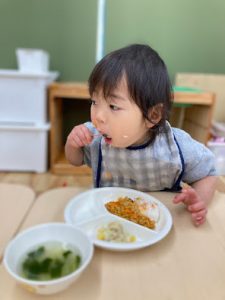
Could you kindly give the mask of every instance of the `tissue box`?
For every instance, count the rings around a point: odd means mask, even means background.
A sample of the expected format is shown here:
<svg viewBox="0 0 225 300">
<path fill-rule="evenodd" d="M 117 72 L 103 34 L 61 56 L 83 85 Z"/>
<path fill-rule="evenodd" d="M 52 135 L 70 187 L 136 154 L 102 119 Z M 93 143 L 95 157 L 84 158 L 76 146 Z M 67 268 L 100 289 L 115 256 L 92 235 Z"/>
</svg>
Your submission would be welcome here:
<svg viewBox="0 0 225 300">
<path fill-rule="evenodd" d="M 18 67 L 21 72 L 44 73 L 49 71 L 49 54 L 45 51 L 41 49 L 29 49 L 19 48 L 17 49 L 16 50 L 16 54 Z"/>
</svg>

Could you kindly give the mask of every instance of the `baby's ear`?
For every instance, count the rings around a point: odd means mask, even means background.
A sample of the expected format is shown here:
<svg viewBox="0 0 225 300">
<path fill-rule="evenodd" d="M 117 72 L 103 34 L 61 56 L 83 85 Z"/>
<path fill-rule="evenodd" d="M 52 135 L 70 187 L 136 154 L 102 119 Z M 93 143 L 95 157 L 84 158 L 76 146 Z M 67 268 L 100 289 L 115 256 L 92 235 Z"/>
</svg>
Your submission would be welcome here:
<svg viewBox="0 0 225 300">
<path fill-rule="evenodd" d="M 148 116 L 149 120 L 147 124 L 148 127 L 150 128 L 157 124 L 162 118 L 163 112 L 163 104 L 159 103 L 161 104 L 158 104 L 152 107 L 149 111 L 149 112 Z"/>
</svg>

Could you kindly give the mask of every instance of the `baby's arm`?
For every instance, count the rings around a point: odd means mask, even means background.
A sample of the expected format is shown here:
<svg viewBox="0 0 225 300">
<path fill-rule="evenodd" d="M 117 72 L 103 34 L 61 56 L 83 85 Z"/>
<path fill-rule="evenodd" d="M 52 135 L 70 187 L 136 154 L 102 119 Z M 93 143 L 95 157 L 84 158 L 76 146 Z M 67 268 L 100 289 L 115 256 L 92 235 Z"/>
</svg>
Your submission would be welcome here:
<svg viewBox="0 0 225 300">
<path fill-rule="evenodd" d="M 207 207 L 209 203 L 213 197 L 216 185 L 217 180 L 216 176 L 209 176 L 197 181 L 192 184 L 192 187 L 188 188 L 184 188 L 181 193 L 176 195 L 173 200 L 175 204 L 183 202 L 187 207 L 188 211 L 191 213 L 193 221 L 196 226 L 200 225 L 204 223 L 206 219 L 207 209 Z"/>
<path fill-rule="evenodd" d="M 84 156 L 83 151 L 83 147 L 88 144 L 90 144 L 93 138 L 92 134 L 87 127 L 83 124 L 77 126 L 75 126 L 70 133 L 67 138 L 66 144 L 65 147 L 65 154 L 68 161 L 72 164 L 76 166 L 81 166 L 83 163 L 83 158 Z"/>
</svg>

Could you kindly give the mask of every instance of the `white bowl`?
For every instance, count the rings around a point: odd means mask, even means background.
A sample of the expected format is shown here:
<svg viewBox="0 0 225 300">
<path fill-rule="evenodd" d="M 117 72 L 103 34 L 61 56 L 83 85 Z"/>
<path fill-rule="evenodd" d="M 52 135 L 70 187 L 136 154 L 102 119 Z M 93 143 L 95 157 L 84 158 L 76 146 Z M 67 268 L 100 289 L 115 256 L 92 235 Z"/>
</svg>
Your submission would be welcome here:
<svg viewBox="0 0 225 300">
<path fill-rule="evenodd" d="M 3 263 L 6 269 L 9 273 L 18 283 L 31 292 L 39 294 L 53 294 L 65 289 L 76 280 L 87 267 L 92 258 L 94 249 L 93 244 L 86 234 L 79 229 L 72 225 L 63 223 L 46 223 L 27 229 L 16 236 L 7 246 L 5 250 Z M 81 257 L 81 264 L 78 269 L 66 276 L 57 279 L 45 281 L 38 281 L 26 279 L 19 275 L 18 268 L 19 270 L 19 262 L 24 255 L 34 247 L 50 241 L 56 241 L 68 244 L 77 249 Z"/>
</svg>

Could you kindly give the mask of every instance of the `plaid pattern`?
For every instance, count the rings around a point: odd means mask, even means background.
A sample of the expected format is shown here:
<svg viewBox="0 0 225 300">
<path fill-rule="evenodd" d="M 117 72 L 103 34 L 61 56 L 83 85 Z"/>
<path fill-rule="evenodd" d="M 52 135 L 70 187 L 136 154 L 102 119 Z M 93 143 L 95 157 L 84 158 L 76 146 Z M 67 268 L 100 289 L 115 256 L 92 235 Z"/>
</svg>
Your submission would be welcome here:
<svg viewBox="0 0 225 300">
<path fill-rule="evenodd" d="M 158 138 L 153 145 L 149 145 L 141 149 L 114 148 L 105 143 L 104 139 L 102 139 L 101 144 L 102 156 L 101 177 L 100 186 L 120 186 L 145 191 L 155 191 L 172 187 L 176 181 L 182 169 L 181 161 L 178 149 L 172 137 L 170 137 L 170 151 L 168 151 L 168 145 L 164 138 Z"/>
<path fill-rule="evenodd" d="M 158 135 L 153 143 L 141 149 L 127 149 L 115 148 L 105 143 L 104 139 L 99 136 L 95 137 L 92 143 L 84 147 L 84 163 L 92 168 L 94 184 L 97 187 L 98 172 L 100 172 L 100 187 L 113 186 L 118 186 L 136 189 L 144 191 L 157 191 L 167 189 L 171 189 L 179 177 L 182 171 L 182 165 L 179 150 L 174 138 L 175 136 L 178 143 L 184 159 L 184 172 L 182 177 L 182 181 L 188 183 L 192 183 L 207 176 L 212 176 L 216 175 L 215 164 L 215 158 L 211 151 L 202 144 L 192 139 L 191 136 L 184 131 L 176 128 L 172 128 L 167 121 L 167 132 Z M 93 134 L 98 133 L 91 122 L 84 123 Z M 100 149 L 101 147 L 102 161 L 100 159 Z"/>
</svg>

